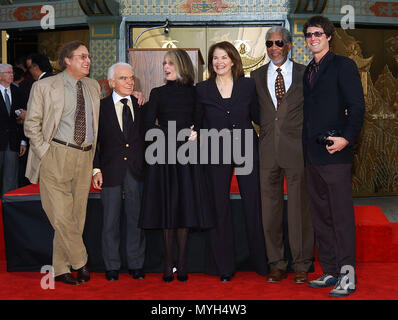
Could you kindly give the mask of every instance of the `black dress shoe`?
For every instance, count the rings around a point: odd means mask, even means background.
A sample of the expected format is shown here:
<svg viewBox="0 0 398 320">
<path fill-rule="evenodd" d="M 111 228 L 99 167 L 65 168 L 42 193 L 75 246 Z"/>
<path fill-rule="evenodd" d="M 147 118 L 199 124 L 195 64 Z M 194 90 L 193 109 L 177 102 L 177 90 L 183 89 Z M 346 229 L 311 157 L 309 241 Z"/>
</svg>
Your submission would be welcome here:
<svg viewBox="0 0 398 320">
<path fill-rule="evenodd" d="M 188 276 L 187 274 L 179 275 L 177 272 L 177 280 L 183 282 L 187 281 L 188 280 Z"/>
<path fill-rule="evenodd" d="M 129 270 L 129 274 L 133 277 L 132 278 L 141 280 L 145 278 L 145 274 L 143 270 L 141 269 L 133 269 Z"/>
<path fill-rule="evenodd" d="M 115 281 L 119 279 L 119 271 L 115 270 L 105 271 L 105 276 L 108 281 Z"/>
<path fill-rule="evenodd" d="M 80 284 L 79 281 L 75 279 L 71 273 L 64 273 L 66 274 L 59 275 L 54 278 L 55 281 L 60 282 L 67 284 L 74 285 L 78 285 Z"/>
<path fill-rule="evenodd" d="M 231 281 L 232 277 L 232 275 L 228 274 L 224 274 L 226 275 L 221 275 L 220 277 L 220 281 L 223 282 L 227 282 Z"/>
<path fill-rule="evenodd" d="M 81 283 L 88 282 L 90 279 L 90 275 L 88 267 L 88 266 L 87 262 L 84 266 L 78 269 L 77 270 L 77 281 L 79 281 Z"/>
<path fill-rule="evenodd" d="M 174 279 L 174 274 L 172 274 L 168 276 L 163 275 L 163 281 L 168 283 L 173 281 Z"/>
</svg>

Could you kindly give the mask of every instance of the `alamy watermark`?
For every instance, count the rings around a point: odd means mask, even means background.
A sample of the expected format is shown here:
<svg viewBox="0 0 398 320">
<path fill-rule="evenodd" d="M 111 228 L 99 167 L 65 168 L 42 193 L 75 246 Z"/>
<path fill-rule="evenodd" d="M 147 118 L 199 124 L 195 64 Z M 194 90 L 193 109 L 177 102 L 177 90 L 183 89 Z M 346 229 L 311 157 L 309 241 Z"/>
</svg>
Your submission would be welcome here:
<svg viewBox="0 0 398 320">
<path fill-rule="evenodd" d="M 148 146 L 145 153 L 145 159 L 147 163 L 151 165 L 156 164 L 199 164 L 211 164 L 235 164 L 235 175 L 247 175 L 251 173 L 253 169 L 253 129 L 223 129 L 219 130 L 215 129 L 200 129 L 199 133 L 201 142 L 199 156 L 198 153 L 198 139 L 192 140 L 187 140 L 192 133 L 191 129 L 186 128 L 182 129 L 177 132 L 176 121 L 169 121 L 166 129 L 155 128 L 148 130 L 145 136 L 145 141 L 153 143 Z M 178 148 L 177 147 L 177 142 L 184 142 Z M 222 150 L 222 158 L 220 158 L 220 150 Z M 167 138 L 164 131 L 167 130 Z M 220 142 L 223 144 L 220 149 Z"/>
<path fill-rule="evenodd" d="M 41 19 L 40 24 L 42 29 L 46 30 L 47 29 L 55 29 L 55 10 L 53 6 L 51 5 L 43 5 L 41 8 L 40 12 L 43 14 L 45 14 Z"/>
<path fill-rule="evenodd" d="M 343 5 L 345 6 L 341 7 L 340 13 L 345 14 L 342 18 L 340 22 L 341 28 L 345 30 L 348 29 L 355 29 L 355 10 L 353 6 L 351 5 Z"/>
<path fill-rule="evenodd" d="M 355 271 L 352 265 L 345 265 L 341 267 L 340 274 L 344 274 L 344 275 L 341 280 L 340 284 L 343 288 L 345 290 L 349 289 L 354 290 L 355 288 Z"/>
<path fill-rule="evenodd" d="M 54 269 L 52 265 L 46 265 L 42 266 L 40 273 L 45 274 L 41 279 L 40 284 L 40 285 L 43 290 L 52 289 L 52 290 L 55 289 L 54 274 Z"/>
</svg>

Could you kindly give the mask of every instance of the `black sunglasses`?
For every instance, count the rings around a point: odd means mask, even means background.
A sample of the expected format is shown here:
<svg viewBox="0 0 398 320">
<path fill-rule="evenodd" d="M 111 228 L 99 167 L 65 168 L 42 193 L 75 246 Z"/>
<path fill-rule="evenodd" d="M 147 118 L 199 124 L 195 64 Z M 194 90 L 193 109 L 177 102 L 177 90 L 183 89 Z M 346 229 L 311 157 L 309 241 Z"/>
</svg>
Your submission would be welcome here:
<svg viewBox="0 0 398 320">
<path fill-rule="evenodd" d="M 316 31 L 314 32 L 309 32 L 305 33 L 305 38 L 312 38 L 312 34 L 313 35 L 317 38 L 323 37 L 321 36 L 326 33 L 322 32 Z"/>
<path fill-rule="evenodd" d="M 266 46 L 267 48 L 271 48 L 273 45 L 275 41 L 275 45 L 281 48 L 284 46 L 284 41 L 282 40 L 274 40 L 276 41 L 267 40 L 266 42 Z"/>
</svg>

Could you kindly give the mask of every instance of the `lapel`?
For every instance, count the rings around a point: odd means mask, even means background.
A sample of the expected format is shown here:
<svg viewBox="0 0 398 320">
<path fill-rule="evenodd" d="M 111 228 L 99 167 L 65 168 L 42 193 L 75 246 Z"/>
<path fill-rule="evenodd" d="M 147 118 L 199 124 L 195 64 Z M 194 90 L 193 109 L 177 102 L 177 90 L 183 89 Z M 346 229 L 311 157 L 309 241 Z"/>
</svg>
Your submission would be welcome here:
<svg viewBox="0 0 398 320">
<path fill-rule="evenodd" d="M 81 79 L 87 89 L 91 101 L 93 113 L 93 125 L 94 135 L 96 138 L 96 131 L 98 126 L 99 110 L 99 98 L 97 89 L 90 83 L 92 79 L 85 77 Z"/>
<path fill-rule="evenodd" d="M 107 118 L 101 120 L 104 121 L 109 121 L 109 123 L 113 123 L 115 128 L 120 136 L 123 137 L 123 133 L 117 117 L 116 108 L 113 100 L 112 93 L 106 98 L 105 99 L 105 107 L 107 111 L 105 114 Z"/>
<path fill-rule="evenodd" d="M 268 100 L 271 101 L 271 105 L 273 106 L 272 98 L 271 97 L 268 87 L 268 71 L 270 63 L 270 62 L 265 65 L 264 66 L 262 71 L 260 75 L 259 83 L 260 87 L 264 92 Z"/>
<path fill-rule="evenodd" d="M 54 129 L 57 128 L 61 118 L 65 102 L 64 89 L 64 79 L 63 74 L 62 72 L 52 78 L 53 81 L 51 85 L 52 89 L 49 93 L 50 97 L 50 104 L 51 104 L 50 108 L 52 109 L 54 117 Z"/>
<path fill-rule="evenodd" d="M 223 99 L 217 87 L 215 79 L 217 78 L 215 77 L 213 77 L 208 80 L 209 92 L 208 97 L 214 97 L 216 103 L 215 104 L 216 107 L 220 109 L 224 109 L 223 106 Z M 234 85 L 233 87 L 235 87 L 235 82 Z"/>
<path fill-rule="evenodd" d="M 311 89 L 313 90 L 316 87 L 318 80 L 323 73 L 327 70 L 331 63 L 335 55 L 333 52 L 329 51 L 322 62 L 319 70 L 315 75 L 314 79 L 313 80 L 313 85 Z"/>
<path fill-rule="evenodd" d="M 9 117 L 9 115 L 7 111 L 7 106 L 6 108 L 5 102 L 3 96 L 3 95 L 0 90 L 0 112 L 3 113 L 3 117 Z"/>
<path fill-rule="evenodd" d="M 18 104 L 18 96 L 17 87 L 12 84 L 11 84 L 7 91 L 9 91 L 11 96 L 11 98 L 10 114 L 8 114 L 8 113 L 4 98 L 0 90 L 0 112 L 2 112 L 6 117 L 11 118 L 13 117 L 14 111 L 14 110 L 24 107 Z"/>
<path fill-rule="evenodd" d="M 285 94 L 283 98 L 284 99 L 288 99 L 289 95 L 294 91 L 300 81 L 302 81 L 302 79 L 300 79 L 300 75 L 297 69 L 297 65 L 293 60 L 292 77 L 292 82 L 288 90 Z"/>
</svg>

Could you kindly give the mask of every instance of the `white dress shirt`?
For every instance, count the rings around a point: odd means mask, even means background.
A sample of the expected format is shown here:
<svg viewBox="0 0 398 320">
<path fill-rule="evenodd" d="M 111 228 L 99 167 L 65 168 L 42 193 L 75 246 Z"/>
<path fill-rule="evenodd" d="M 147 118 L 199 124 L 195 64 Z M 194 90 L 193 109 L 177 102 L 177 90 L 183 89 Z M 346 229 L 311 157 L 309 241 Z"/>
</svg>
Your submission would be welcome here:
<svg viewBox="0 0 398 320">
<path fill-rule="evenodd" d="M 277 100 L 275 92 L 275 83 L 278 73 L 276 70 L 281 67 L 281 72 L 284 80 L 285 88 L 285 92 L 287 92 L 291 85 L 292 81 L 293 63 L 291 60 L 287 59 L 283 65 L 279 67 L 277 66 L 271 61 L 269 65 L 267 75 L 267 79 L 268 89 L 274 104 L 275 110 L 277 107 Z"/>
<path fill-rule="evenodd" d="M 122 119 L 123 109 L 123 103 L 119 101 L 122 99 L 125 98 L 128 100 L 128 105 L 130 108 L 132 116 L 133 122 L 134 120 L 134 110 L 132 104 L 131 97 L 129 96 L 122 97 L 114 91 L 113 90 L 112 96 L 115 107 L 115 109 L 120 127 L 123 132 L 123 123 Z"/>
</svg>

